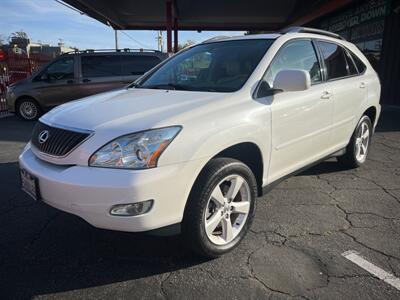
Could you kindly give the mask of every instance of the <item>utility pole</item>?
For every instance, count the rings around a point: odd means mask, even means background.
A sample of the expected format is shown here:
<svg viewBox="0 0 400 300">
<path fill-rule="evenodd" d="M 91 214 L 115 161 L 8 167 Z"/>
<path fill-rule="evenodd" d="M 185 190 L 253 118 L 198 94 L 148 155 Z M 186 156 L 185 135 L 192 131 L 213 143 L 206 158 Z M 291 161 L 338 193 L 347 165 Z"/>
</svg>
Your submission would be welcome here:
<svg viewBox="0 0 400 300">
<path fill-rule="evenodd" d="M 163 39 L 162 32 L 161 30 L 157 32 L 157 36 L 156 38 L 158 47 L 158 51 L 164 52 L 163 51 Z"/>
<path fill-rule="evenodd" d="M 117 30 L 113 31 L 115 32 L 115 50 L 118 50 L 118 34 Z"/>
</svg>

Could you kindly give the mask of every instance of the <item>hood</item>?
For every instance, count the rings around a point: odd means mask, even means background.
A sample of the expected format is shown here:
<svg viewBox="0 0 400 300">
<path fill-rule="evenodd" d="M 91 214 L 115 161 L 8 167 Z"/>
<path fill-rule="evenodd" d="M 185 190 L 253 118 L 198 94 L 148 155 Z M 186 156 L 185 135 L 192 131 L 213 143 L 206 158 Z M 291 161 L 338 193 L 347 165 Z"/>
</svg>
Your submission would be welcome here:
<svg viewBox="0 0 400 300">
<path fill-rule="evenodd" d="M 70 102 L 62 105 L 45 114 L 41 119 L 45 123 L 64 126 L 96 131 L 100 130 L 124 132 L 129 133 L 156 127 L 175 125 L 183 125 L 179 123 L 188 119 L 189 111 L 191 116 L 194 116 L 193 112 L 200 108 L 213 103 L 219 102 L 228 95 L 223 93 L 167 90 L 151 89 L 122 89 L 95 95 L 83 99 Z"/>
</svg>

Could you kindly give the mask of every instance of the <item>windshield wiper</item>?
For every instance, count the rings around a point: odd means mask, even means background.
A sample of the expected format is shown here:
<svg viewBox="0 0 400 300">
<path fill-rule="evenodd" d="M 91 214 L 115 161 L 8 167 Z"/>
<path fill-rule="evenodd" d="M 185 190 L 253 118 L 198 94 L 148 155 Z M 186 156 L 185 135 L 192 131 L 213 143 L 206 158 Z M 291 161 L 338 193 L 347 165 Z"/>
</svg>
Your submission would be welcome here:
<svg viewBox="0 0 400 300">
<path fill-rule="evenodd" d="M 143 85 L 139 86 L 140 88 L 157 89 L 177 90 L 189 90 L 190 88 L 186 86 L 172 83 L 166 83 L 164 84 L 156 84 L 152 85 L 144 86 Z"/>
</svg>

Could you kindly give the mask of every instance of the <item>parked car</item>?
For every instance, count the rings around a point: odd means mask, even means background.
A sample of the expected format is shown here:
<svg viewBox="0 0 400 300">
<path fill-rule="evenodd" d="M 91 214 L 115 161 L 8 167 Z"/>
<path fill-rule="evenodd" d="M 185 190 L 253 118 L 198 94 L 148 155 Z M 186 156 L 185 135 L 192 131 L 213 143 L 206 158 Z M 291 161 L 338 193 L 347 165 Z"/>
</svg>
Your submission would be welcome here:
<svg viewBox="0 0 400 300">
<path fill-rule="evenodd" d="M 359 167 L 365 163 L 372 135 L 380 113 L 380 84 L 376 73 L 362 53 L 352 44 L 331 33 L 296 27 L 286 33 L 254 35 L 208 41 L 184 50 L 163 62 L 128 88 L 101 94 L 60 106 L 41 117 L 34 130 L 31 141 L 25 148 L 19 159 L 23 189 L 34 198 L 81 217 L 96 227 L 131 232 L 182 233 L 189 247 L 202 255 L 213 257 L 221 255 L 233 249 L 244 237 L 250 228 L 256 208 L 256 197 L 261 196 L 283 179 L 327 158 L 335 156 L 342 163 L 350 167 Z"/>
<path fill-rule="evenodd" d="M 42 113 L 51 108 L 69 101 L 125 86 L 132 82 L 165 59 L 168 55 L 159 51 L 149 50 L 142 50 L 125 49 L 120 51 L 100 50 L 89 50 L 72 52 L 59 56 L 36 73 L 25 80 L 19 81 L 9 86 L 6 98 L 7 98 L 9 110 L 18 114 L 22 119 L 29 120 L 35 120 L 39 118 Z"/>
</svg>

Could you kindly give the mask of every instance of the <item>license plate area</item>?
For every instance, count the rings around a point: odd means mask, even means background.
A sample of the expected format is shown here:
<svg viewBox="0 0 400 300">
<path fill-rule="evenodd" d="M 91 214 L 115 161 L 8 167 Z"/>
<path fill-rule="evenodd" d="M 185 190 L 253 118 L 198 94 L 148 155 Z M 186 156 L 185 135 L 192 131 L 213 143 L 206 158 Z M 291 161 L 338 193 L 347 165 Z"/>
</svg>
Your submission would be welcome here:
<svg viewBox="0 0 400 300">
<path fill-rule="evenodd" d="M 25 170 L 24 169 L 20 169 L 21 187 L 21 189 L 34 199 L 35 201 L 39 201 L 40 199 L 40 193 L 39 188 L 38 179 Z"/>
</svg>

